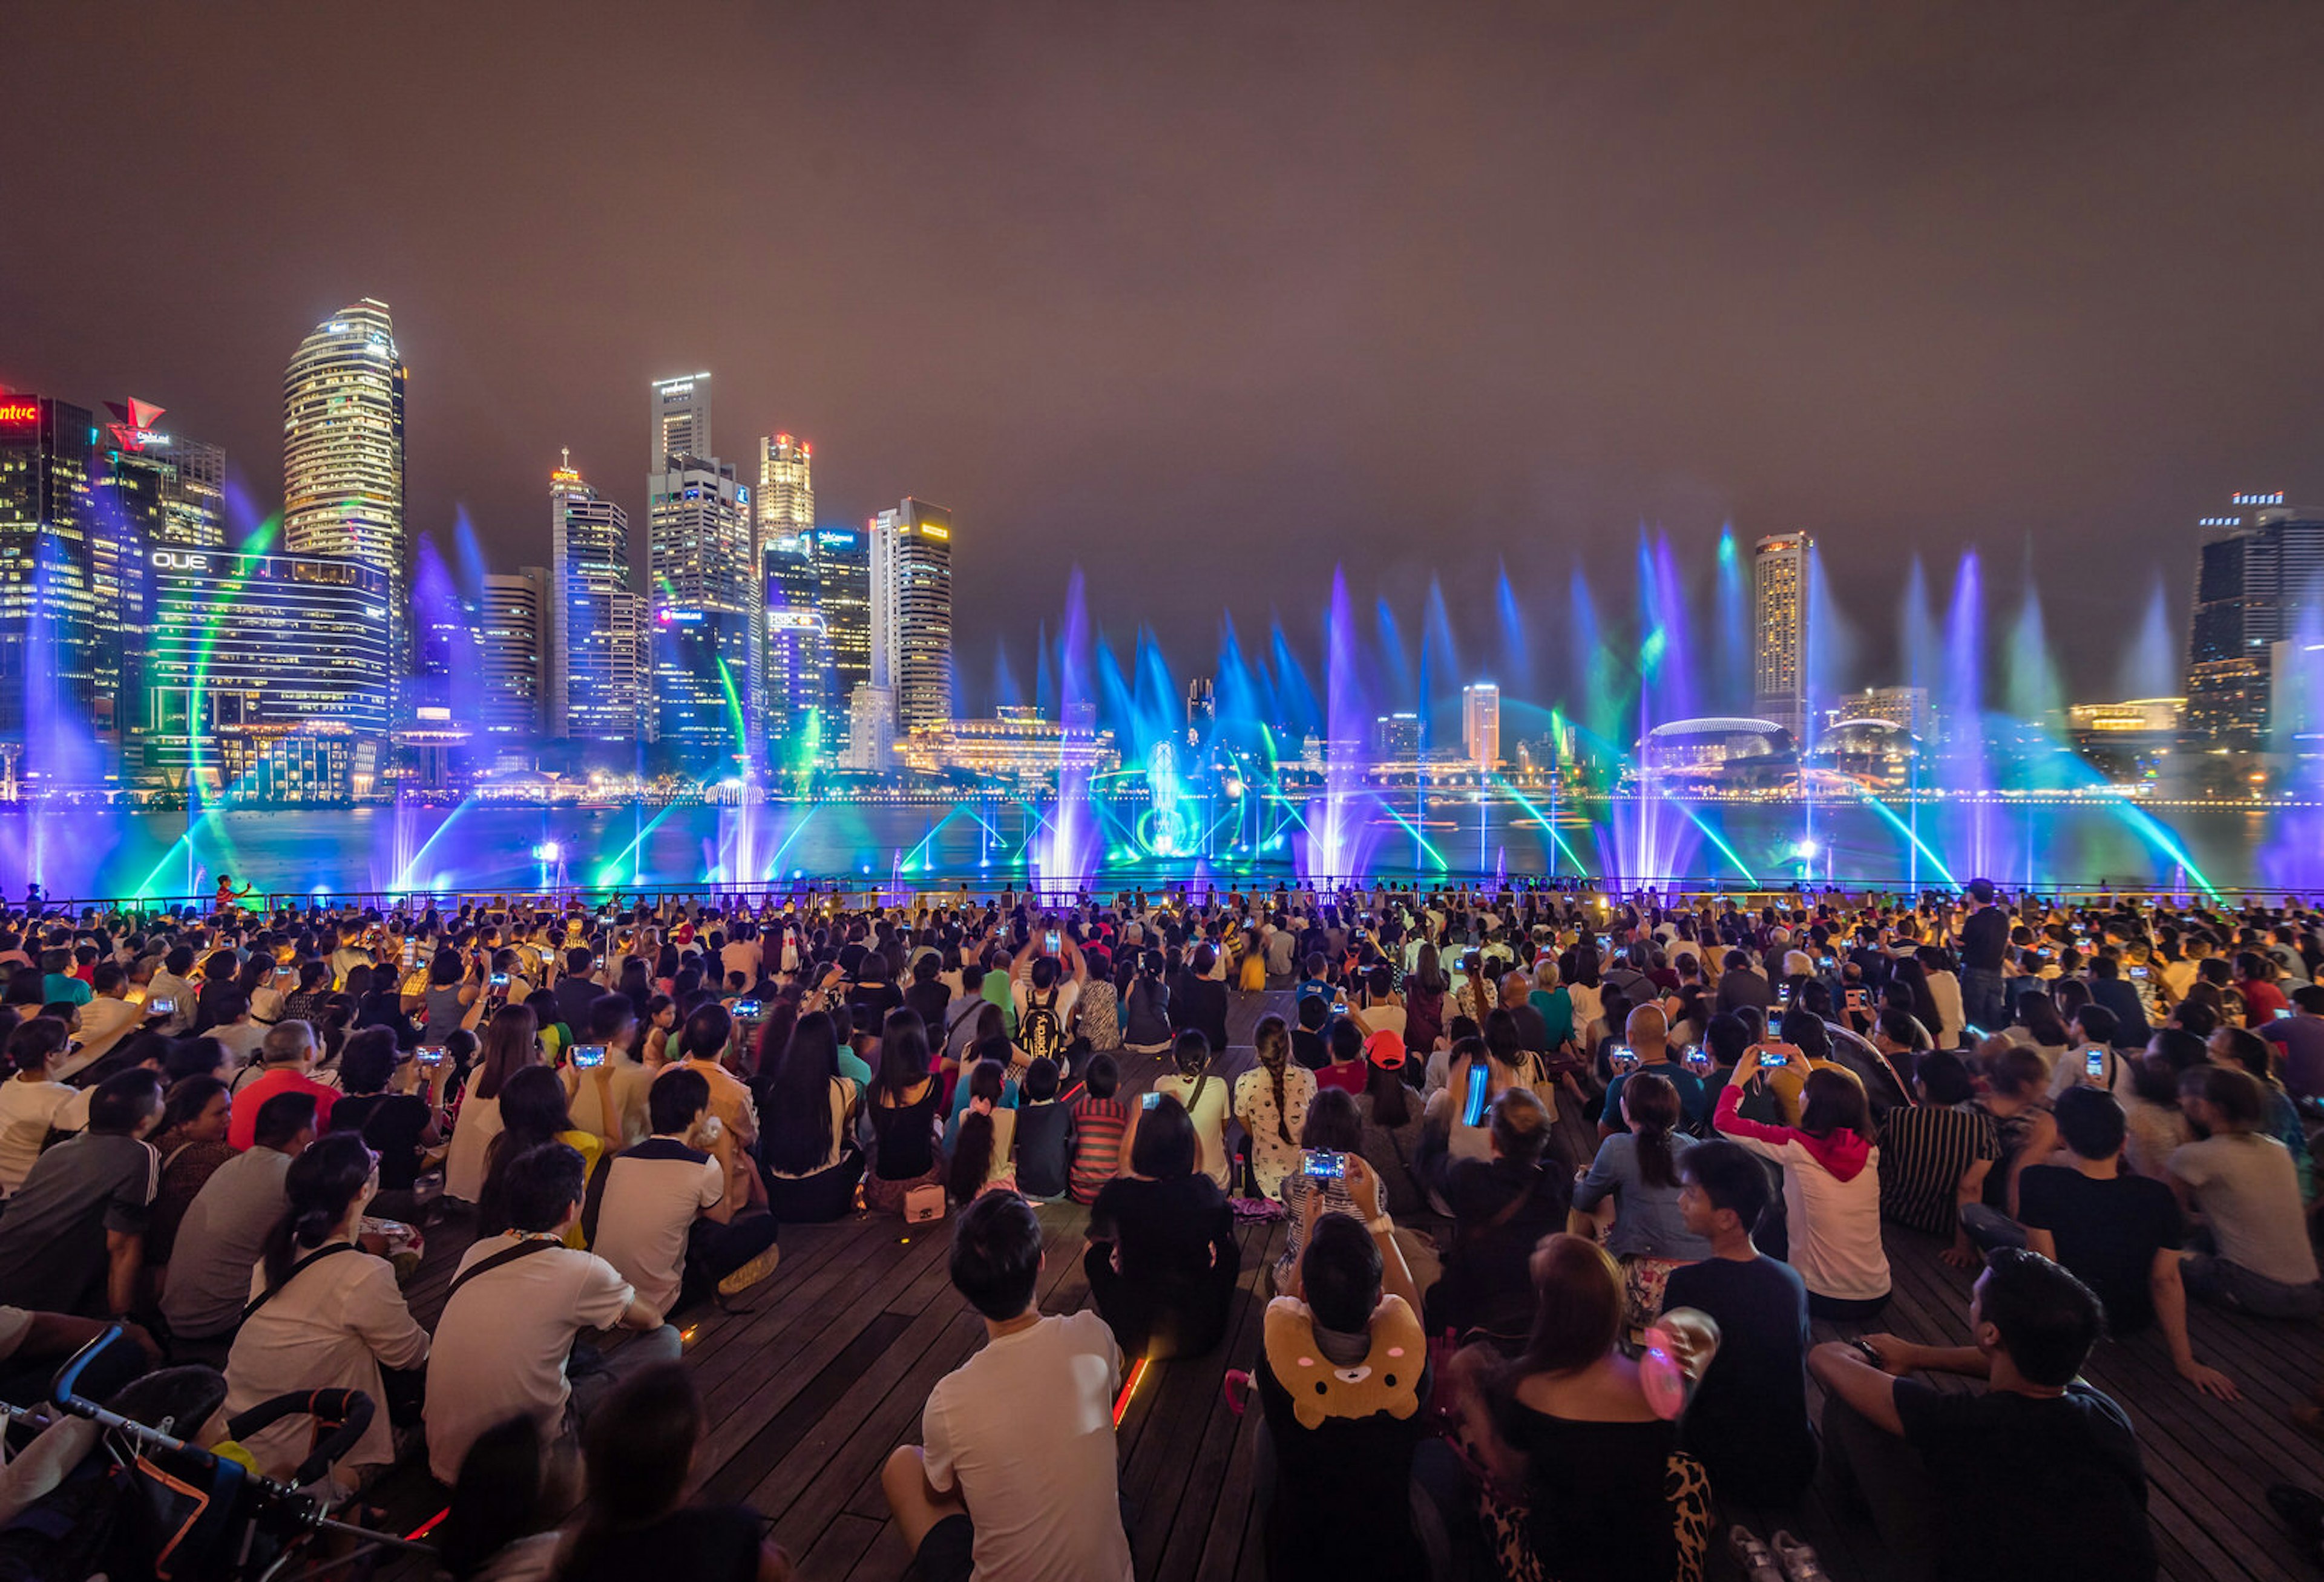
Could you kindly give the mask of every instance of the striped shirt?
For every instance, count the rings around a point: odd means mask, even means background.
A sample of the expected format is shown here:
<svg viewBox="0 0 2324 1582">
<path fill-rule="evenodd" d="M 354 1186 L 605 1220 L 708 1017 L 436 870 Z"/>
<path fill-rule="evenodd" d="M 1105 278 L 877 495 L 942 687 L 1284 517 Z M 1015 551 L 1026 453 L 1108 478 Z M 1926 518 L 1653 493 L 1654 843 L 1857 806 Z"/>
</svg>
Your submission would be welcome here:
<svg viewBox="0 0 2324 1582">
<path fill-rule="evenodd" d="M 1998 1161 L 2002 1153 L 1992 1120 L 1982 1109 L 1915 1106 L 1891 1110 L 1881 1132 L 1881 1212 L 1884 1219 L 1947 1237 L 1956 1230 L 1955 1201 L 1960 1180 L 1977 1160 Z"/>
<path fill-rule="evenodd" d="M 1102 1187 L 1117 1174 L 1121 1164 L 1120 1149 L 1129 1119 L 1129 1106 L 1121 1099 L 1085 1097 L 1073 1107 L 1074 1152 L 1067 1191 L 1074 1202 L 1093 1203 Z"/>
</svg>

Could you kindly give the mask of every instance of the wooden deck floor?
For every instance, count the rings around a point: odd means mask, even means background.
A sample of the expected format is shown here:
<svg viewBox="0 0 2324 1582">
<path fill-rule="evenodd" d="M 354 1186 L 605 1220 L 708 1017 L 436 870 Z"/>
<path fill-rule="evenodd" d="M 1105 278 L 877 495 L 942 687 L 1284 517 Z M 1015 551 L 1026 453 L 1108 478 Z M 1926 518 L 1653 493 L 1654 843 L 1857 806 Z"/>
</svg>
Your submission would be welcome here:
<svg viewBox="0 0 2324 1582">
<path fill-rule="evenodd" d="M 981 1344 L 982 1326 L 945 1279 L 946 1225 L 925 1235 L 884 1217 L 858 1217 L 834 1225 L 785 1227 L 782 1266 L 743 1312 L 706 1311 L 690 1321 L 687 1351 L 714 1422 L 702 1460 L 705 1497 L 757 1508 L 807 1579 L 897 1579 L 910 1570 L 879 1492 L 879 1468 L 895 1445 L 915 1441 L 927 1390 Z M 2245 1393 L 2240 1403 L 2214 1403 L 2179 1380 L 2157 1336 L 2107 1346 L 2091 1361 L 2088 1377 L 2126 1406 L 2140 1433 L 2152 1484 L 2149 1510 L 2168 1578 L 2273 1581 L 2317 1574 L 2265 1505 L 2265 1487 L 2287 1480 L 2324 1493 L 2324 1449 L 2292 1429 L 2285 1413 L 2324 1377 L 2324 1327 L 2262 1323 L 2199 1309 L 2190 1316 L 2198 1355 L 2233 1375 Z M 1227 1341 L 1214 1355 L 1152 1367 L 1120 1426 L 1122 1485 L 1137 1515 L 1131 1541 L 1139 1577 L 1177 1582 L 1228 1582 L 1265 1577 L 1252 1513 L 1254 1413 L 1239 1419 L 1225 1406 L 1220 1383 L 1226 1369 L 1253 1365 L 1264 1301 L 1261 1271 L 1279 1246 L 1280 1224 L 1245 1227 L 1242 1289 Z M 1941 1264 L 1935 1239 L 1891 1228 L 1896 1296 L 1879 1327 L 1924 1343 L 1965 1344 L 1969 1274 Z M 1884 1582 L 1893 1568 L 1868 1523 L 1840 1510 L 1825 1472 L 1798 1512 L 1726 1512 L 1762 1532 L 1784 1525 L 1815 1543 L 1836 1582 Z M 1087 1211 L 1066 1203 L 1039 1209 L 1049 1241 L 1041 1305 L 1048 1311 L 1073 1311 L 1088 1301 L 1079 1259 Z M 431 1234 L 428 1260 L 410 1292 L 414 1312 L 432 1324 L 464 1234 L 449 1223 Z M 375 1495 L 407 1531 L 441 1507 L 441 1490 L 408 1467 Z M 1274 997 L 1238 996 L 1235 1032 L 1240 1041 Z M 1159 1064 L 1130 1056 L 1125 1085 L 1143 1090 Z M 1585 1146 L 1583 1123 L 1568 1114 L 1560 1127 L 1571 1150 Z M 1817 1339 L 1849 1332 L 1819 1322 Z M 1229 1072 L 1249 1061 L 1238 1048 Z"/>
</svg>

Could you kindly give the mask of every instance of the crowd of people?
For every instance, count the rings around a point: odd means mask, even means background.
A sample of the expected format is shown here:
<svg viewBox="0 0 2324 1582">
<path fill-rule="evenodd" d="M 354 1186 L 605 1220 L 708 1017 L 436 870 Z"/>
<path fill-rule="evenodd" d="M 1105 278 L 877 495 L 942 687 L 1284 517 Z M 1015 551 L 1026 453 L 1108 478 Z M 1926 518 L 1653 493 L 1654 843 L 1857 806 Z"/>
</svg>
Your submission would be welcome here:
<svg viewBox="0 0 2324 1582">
<path fill-rule="evenodd" d="M 705 1427 L 681 1359 L 687 1313 L 747 1301 L 779 1273 L 778 1227 L 874 1215 L 952 1219 L 952 1281 L 985 1322 L 987 1344 L 938 1386 L 882 1484 L 925 1579 L 1129 1577 L 1133 1569 L 1111 1441 L 1125 1366 L 1215 1352 L 1252 1277 L 1268 1298 L 1259 1350 L 1230 1383 L 1262 1416 L 1258 1498 L 1270 1576 L 1401 1575 L 1654 1582 L 1698 1577 L 1716 1545 L 1754 1582 L 1823 1575 L 1805 1544 L 1735 1520 L 1794 1511 L 1825 1462 L 1910 1575 L 2153 1575 L 2140 1448 L 2123 1411 L 2077 1376 L 2092 1348 L 2152 1327 L 2190 1388 L 2233 1399 L 2238 1384 L 2190 1338 L 2190 1301 L 2292 1324 L 2324 1315 L 2308 1129 L 2324 1096 L 2324 920 L 2306 910 L 2003 901 L 1982 880 L 1958 897 L 1796 897 L 1753 909 L 1552 890 L 1167 891 L 844 906 L 827 896 L 251 911 L 228 889 L 215 908 L 0 918 L 7 1076 L 0 1094 L 0 1396 L 37 1400 L 59 1354 L 119 1321 L 158 1359 L 217 1370 L 229 1412 L 300 1391 L 360 1390 L 382 1411 L 327 1476 L 342 1498 L 410 1464 L 450 1490 L 443 1555 L 456 1577 L 610 1577 L 674 1554 L 702 1577 L 786 1575 L 750 1513 L 689 1504 L 684 1469 Z M 1898 1237 L 1978 1272 L 1965 1349 L 1935 1352 L 1880 1332 Z M 1042 1314 L 1043 1204 L 1082 1215 L 1089 1311 Z M 403 1294 L 429 1234 L 469 1236 L 431 1330 Z M 278 1478 L 306 1459 L 314 1426 L 294 1412 L 237 1449 Z M 0 1535 L 51 1494 L 38 1459 L 0 1468 Z M 1247 1275 L 1238 1223 L 1281 1218 L 1281 1254 Z M 1234 993 L 1268 993 L 1246 1051 L 1228 1043 Z M 1943 1516 L 2006 1495 L 2023 1510 L 2004 1531 Z M 1911 1375 L 1974 1374 L 1983 1391 L 1936 1393 Z M 1810 1347 L 1811 1318 L 1849 1327 L 1856 1341 Z"/>
</svg>

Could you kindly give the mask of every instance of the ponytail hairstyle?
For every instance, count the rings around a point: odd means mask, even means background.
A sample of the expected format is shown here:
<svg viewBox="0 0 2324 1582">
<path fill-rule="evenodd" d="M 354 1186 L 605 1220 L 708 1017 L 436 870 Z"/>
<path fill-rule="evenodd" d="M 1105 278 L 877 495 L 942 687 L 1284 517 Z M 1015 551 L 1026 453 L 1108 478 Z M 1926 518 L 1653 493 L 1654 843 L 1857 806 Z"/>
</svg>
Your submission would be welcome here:
<svg viewBox="0 0 2324 1582">
<path fill-rule="evenodd" d="M 946 1186 L 953 1198 L 964 1203 L 973 1200 L 983 1185 L 991 1168 L 996 1136 L 996 1124 L 989 1111 L 1002 1098 L 1005 1059 L 980 1059 L 970 1072 L 971 1105 L 962 1117 Z"/>
<path fill-rule="evenodd" d="M 1647 1186 L 1675 1189 L 1679 1186 L 1672 1136 L 1682 1112 L 1676 1088 L 1667 1078 L 1647 1070 L 1631 1073 L 1622 1088 L 1621 1105 L 1635 1134 L 1637 1163 L 1641 1179 Z"/>
<path fill-rule="evenodd" d="M 374 1179 L 376 1161 L 358 1134 L 345 1131 L 319 1137 L 292 1161 L 283 1181 L 288 1209 L 265 1239 L 263 1259 L 269 1291 L 281 1287 L 301 1252 L 318 1247 Z"/>
<path fill-rule="evenodd" d="M 1290 1051 L 1290 1041 L 1286 1026 L 1279 1016 L 1271 1015 L 1260 1019 L 1253 1034 L 1258 1061 L 1270 1079 L 1277 1110 L 1278 1136 L 1286 1145 L 1296 1141 L 1287 1123 L 1287 1100 L 1286 1088 L 1286 1069 Z"/>
</svg>

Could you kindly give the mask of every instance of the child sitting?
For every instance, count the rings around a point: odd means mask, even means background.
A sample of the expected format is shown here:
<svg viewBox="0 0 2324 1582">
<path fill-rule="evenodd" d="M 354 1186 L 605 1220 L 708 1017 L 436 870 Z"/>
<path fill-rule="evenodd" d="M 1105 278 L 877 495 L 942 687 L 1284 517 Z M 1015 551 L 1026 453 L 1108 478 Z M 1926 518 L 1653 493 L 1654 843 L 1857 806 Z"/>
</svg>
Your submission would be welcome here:
<svg viewBox="0 0 2324 1582">
<path fill-rule="evenodd" d="M 1035 1200 L 1056 1201 L 1065 1196 L 1069 1162 L 1073 1156 L 1071 1139 L 1073 1111 L 1058 1099 L 1060 1079 L 1056 1062 L 1044 1055 L 1028 1062 L 1014 1126 L 1017 1182 L 1019 1191 Z"/>
<path fill-rule="evenodd" d="M 1111 1054 L 1094 1055 L 1084 1071 L 1085 1095 L 1071 1108 L 1073 1149 L 1068 1193 L 1075 1203 L 1092 1204 L 1103 1185 L 1119 1173 L 1121 1144 L 1129 1118 L 1128 1105 L 1117 1098 L 1120 1069 Z"/>
</svg>

